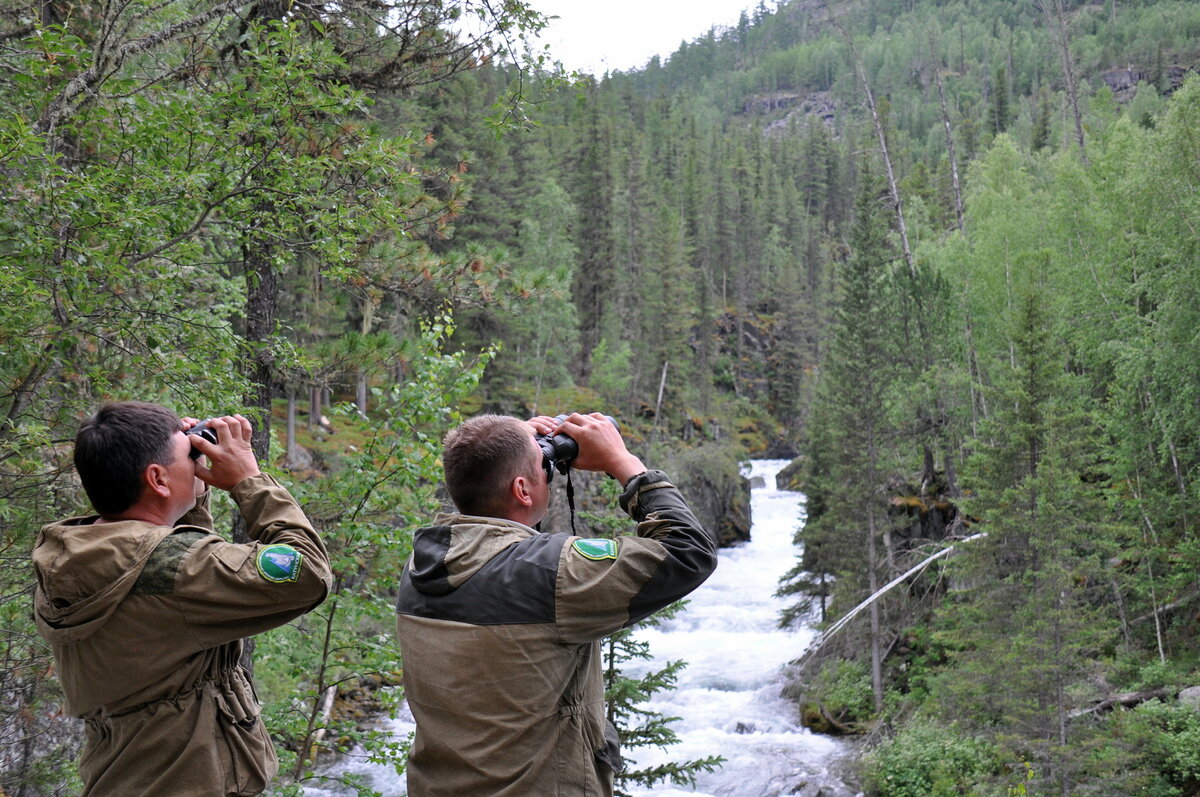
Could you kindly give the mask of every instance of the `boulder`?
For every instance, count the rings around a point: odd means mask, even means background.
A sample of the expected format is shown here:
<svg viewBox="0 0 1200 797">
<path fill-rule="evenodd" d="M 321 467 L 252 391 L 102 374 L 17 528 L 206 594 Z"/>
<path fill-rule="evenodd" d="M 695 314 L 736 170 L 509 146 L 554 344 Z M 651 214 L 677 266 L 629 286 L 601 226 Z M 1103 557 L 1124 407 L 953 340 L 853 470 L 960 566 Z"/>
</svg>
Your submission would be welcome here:
<svg viewBox="0 0 1200 797">
<path fill-rule="evenodd" d="M 776 474 L 776 488 L 780 490 L 802 491 L 802 481 L 806 459 L 801 456 L 794 459 Z"/>
<path fill-rule="evenodd" d="M 1192 686 L 1181 690 L 1178 697 L 1180 704 L 1200 712 L 1200 686 Z"/>
</svg>

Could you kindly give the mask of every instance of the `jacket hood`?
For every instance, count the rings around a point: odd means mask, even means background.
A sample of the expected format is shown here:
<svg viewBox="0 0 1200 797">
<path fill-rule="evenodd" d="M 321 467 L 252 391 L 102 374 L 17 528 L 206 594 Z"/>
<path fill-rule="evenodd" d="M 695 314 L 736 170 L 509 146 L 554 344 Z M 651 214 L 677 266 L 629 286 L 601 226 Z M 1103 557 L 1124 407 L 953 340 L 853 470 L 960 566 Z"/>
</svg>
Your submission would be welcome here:
<svg viewBox="0 0 1200 797">
<path fill-rule="evenodd" d="M 45 526 L 39 534 L 32 556 L 37 581 L 34 600 L 34 614 L 40 632 L 50 643 L 65 644 L 86 638 L 102 627 L 135 584 L 148 558 L 160 541 L 172 532 L 172 528 L 139 521 L 123 521 L 95 524 L 96 516 L 69 519 Z"/>
<path fill-rule="evenodd" d="M 455 590 L 497 555 L 512 545 L 538 534 L 536 530 L 517 522 L 504 519 L 445 513 L 435 517 L 435 525 L 418 530 L 414 536 L 412 557 L 409 563 L 409 576 L 414 587 L 424 594 L 443 595 Z"/>
</svg>

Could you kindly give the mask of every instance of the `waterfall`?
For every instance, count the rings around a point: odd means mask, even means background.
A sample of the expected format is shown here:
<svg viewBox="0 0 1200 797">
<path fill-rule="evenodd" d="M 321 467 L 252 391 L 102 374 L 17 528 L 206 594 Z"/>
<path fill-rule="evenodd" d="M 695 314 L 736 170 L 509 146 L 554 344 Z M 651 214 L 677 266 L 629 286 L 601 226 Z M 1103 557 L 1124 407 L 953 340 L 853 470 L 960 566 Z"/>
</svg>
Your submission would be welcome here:
<svg viewBox="0 0 1200 797">
<path fill-rule="evenodd" d="M 664 784 L 649 789 L 627 788 L 634 797 L 783 797 L 852 797 L 858 792 L 841 781 L 836 773 L 849 751 L 847 743 L 812 733 L 800 725 L 796 706 L 781 697 L 783 665 L 799 657 L 815 636 L 813 629 L 780 630 L 776 622 L 787 601 L 774 596 L 780 578 L 793 566 L 798 551 L 791 541 L 804 516 L 803 495 L 774 488 L 776 474 L 788 463 L 783 460 L 757 460 L 744 471 L 751 481 L 752 526 L 750 543 L 720 551 L 716 573 L 689 597 L 687 608 L 673 619 L 637 633 L 649 643 L 653 660 L 629 663 L 628 670 L 635 677 L 679 658 L 687 662 L 671 692 L 657 695 L 648 708 L 679 720 L 671 726 L 681 741 L 663 751 L 654 748 L 625 751 L 629 766 L 635 767 L 721 755 L 727 761 L 717 772 L 700 774 L 694 791 Z M 404 794 L 403 778 L 389 767 L 370 764 L 351 754 L 336 767 L 368 776 L 374 788 L 388 797 Z M 405 709 L 392 724 L 392 731 L 402 739 L 414 729 L 411 715 Z M 305 789 L 306 797 L 331 794 L 321 789 Z"/>
</svg>

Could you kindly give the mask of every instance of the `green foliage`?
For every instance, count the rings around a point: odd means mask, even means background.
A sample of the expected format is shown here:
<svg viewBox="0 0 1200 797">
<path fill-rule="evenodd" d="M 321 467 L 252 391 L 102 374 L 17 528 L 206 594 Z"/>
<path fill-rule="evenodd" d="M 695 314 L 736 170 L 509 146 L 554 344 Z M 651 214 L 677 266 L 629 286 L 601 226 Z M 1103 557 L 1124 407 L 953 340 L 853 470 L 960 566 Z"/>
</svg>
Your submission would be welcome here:
<svg viewBox="0 0 1200 797">
<path fill-rule="evenodd" d="M 1004 67 L 997 67 L 991 85 L 991 91 L 992 99 L 991 110 L 988 116 L 988 131 L 994 134 L 1004 133 L 1008 128 L 1010 123 L 1009 92 L 1007 73 Z"/>
<path fill-rule="evenodd" d="M 1049 98 L 1044 89 L 1038 96 L 1037 113 L 1034 120 L 1030 147 L 1031 151 L 1036 152 L 1047 147 L 1050 141 L 1051 123 L 1051 113 L 1049 105 Z"/>
<path fill-rule="evenodd" d="M 869 668 L 864 662 L 851 660 L 835 660 L 818 671 L 806 693 L 807 699 L 841 723 L 846 725 L 868 721 L 874 714 L 873 698 Z"/>
<path fill-rule="evenodd" d="M 591 384 L 596 391 L 610 401 L 618 402 L 628 396 L 631 383 L 630 378 L 630 367 L 632 354 L 629 342 L 614 342 L 603 338 L 591 354 L 592 366 Z"/>
<path fill-rule="evenodd" d="M 1141 766 L 1150 772 L 1144 793 L 1158 797 L 1170 797 L 1192 793 L 1200 783 L 1200 714 L 1194 707 L 1168 704 L 1153 700 L 1139 706 L 1128 721 L 1126 731 L 1130 736 Z"/>
<path fill-rule="evenodd" d="M 1002 759 L 994 745 L 980 737 L 962 732 L 953 726 L 942 725 L 931 719 L 918 717 L 909 721 L 890 738 L 866 755 L 864 771 L 870 788 L 881 797 L 949 797 L 987 793 L 976 788 L 984 782 L 995 778 L 1001 771 Z"/>
</svg>

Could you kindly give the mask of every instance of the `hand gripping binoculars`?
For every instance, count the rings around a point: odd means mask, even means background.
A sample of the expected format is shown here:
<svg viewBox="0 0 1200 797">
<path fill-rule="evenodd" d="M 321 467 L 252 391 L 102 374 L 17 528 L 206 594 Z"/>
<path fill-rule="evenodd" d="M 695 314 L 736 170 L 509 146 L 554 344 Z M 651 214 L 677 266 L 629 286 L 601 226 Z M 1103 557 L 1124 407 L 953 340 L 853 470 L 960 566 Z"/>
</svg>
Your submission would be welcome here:
<svg viewBox="0 0 1200 797">
<path fill-rule="evenodd" d="M 578 443 L 564 433 L 557 433 L 551 436 L 538 434 L 534 438 L 543 452 L 543 461 L 542 465 L 547 474 L 547 482 L 551 480 L 556 469 L 561 473 L 566 474 L 573 460 L 579 453 Z M 554 418 L 560 424 L 567 419 L 568 414 L 561 414 Z M 604 416 L 613 426 L 619 430 L 619 426 L 614 418 L 610 416 Z"/>
</svg>

